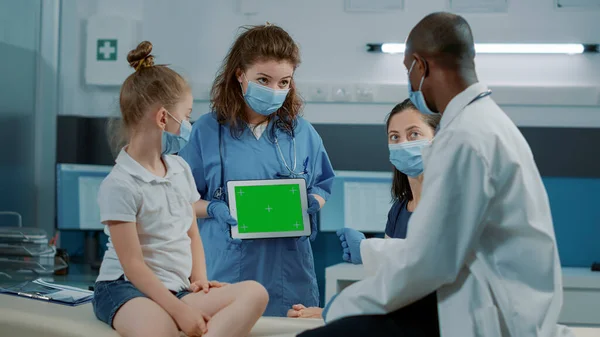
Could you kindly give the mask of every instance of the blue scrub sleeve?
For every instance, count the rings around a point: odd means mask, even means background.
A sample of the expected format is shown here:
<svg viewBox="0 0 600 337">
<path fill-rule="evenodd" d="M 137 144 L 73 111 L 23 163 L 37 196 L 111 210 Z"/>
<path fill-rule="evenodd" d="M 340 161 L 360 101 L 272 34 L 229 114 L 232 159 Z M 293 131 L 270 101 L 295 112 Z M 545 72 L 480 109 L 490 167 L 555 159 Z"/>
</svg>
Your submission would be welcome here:
<svg viewBox="0 0 600 337">
<path fill-rule="evenodd" d="M 204 200 L 209 200 L 212 198 L 207 198 L 207 186 L 205 178 L 204 166 L 202 158 L 200 133 L 198 127 L 194 127 L 188 143 L 178 154 L 189 164 L 196 186 L 197 190 Z"/>
<path fill-rule="evenodd" d="M 334 171 L 326 151 L 321 141 L 320 145 L 316 153 L 312 169 L 312 182 L 308 190 L 308 194 L 316 194 L 322 197 L 326 202 L 331 194 L 333 182 L 335 177 Z"/>
</svg>

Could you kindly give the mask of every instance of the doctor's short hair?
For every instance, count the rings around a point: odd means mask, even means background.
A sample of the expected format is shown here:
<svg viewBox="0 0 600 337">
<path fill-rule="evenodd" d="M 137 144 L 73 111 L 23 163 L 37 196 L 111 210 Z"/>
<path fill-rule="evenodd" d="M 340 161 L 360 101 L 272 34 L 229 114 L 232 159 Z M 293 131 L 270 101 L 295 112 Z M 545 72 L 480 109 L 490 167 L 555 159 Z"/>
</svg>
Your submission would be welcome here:
<svg viewBox="0 0 600 337">
<path fill-rule="evenodd" d="M 154 57 L 151 53 L 153 46 L 150 41 L 142 41 L 135 49 L 130 51 L 127 56 L 127 62 L 136 71 L 129 75 L 121 87 L 119 99 L 121 118 L 110 120 L 108 128 L 110 144 L 114 157 L 125 146 L 132 131 L 139 123 L 147 112 L 158 104 L 168 110 L 173 109 L 176 104 L 180 102 L 186 93 L 190 92 L 190 87 L 186 80 L 176 72 L 165 65 L 154 65 Z"/>
<path fill-rule="evenodd" d="M 413 196 L 407 176 L 394 167 L 393 168 L 393 181 L 391 191 L 393 201 L 409 201 L 413 200 Z M 408 98 L 395 106 L 386 118 L 386 134 L 389 128 L 392 117 L 407 110 L 412 109 L 418 111 L 418 110 Z M 423 121 L 434 130 L 438 127 L 442 116 L 439 114 L 432 115 L 420 114 Z"/>
<path fill-rule="evenodd" d="M 242 134 L 248 122 L 248 118 L 245 112 L 245 102 L 241 86 L 235 74 L 238 69 L 244 71 L 257 62 L 272 61 L 288 61 L 296 69 L 301 63 L 299 47 L 286 31 L 275 25 L 268 23 L 266 25 L 241 27 L 242 32 L 237 38 L 226 55 L 215 79 L 211 91 L 211 109 L 216 115 L 219 124 L 229 124 L 231 135 L 237 138 Z M 296 89 L 294 79 L 292 78 L 288 94 L 281 108 L 276 111 L 270 118 L 276 115 L 280 121 L 277 126 L 287 132 L 292 132 L 298 117 L 303 107 L 303 102 Z"/>
</svg>

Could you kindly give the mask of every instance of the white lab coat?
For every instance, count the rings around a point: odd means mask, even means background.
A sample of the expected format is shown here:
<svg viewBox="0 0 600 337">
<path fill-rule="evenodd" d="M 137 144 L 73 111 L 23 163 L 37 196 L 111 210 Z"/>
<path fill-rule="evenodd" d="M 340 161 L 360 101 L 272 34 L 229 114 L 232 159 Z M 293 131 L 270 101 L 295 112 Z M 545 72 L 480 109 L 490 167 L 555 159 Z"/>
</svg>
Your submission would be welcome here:
<svg viewBox="0 0 600 337">
<path fill-rule="evenodd" d="M 440 129 L 431 145 L 423 150 L 424 180 L 421 200 L 410 220 L 406 240 L 376 239 L 363 240 L 360 247 L 363 263 L 369 277 L 346 288 L 330 303 L 326 317 L 327 322 L 348 316 L 391 313 L 437 290 L 438 308 L 441 337 L 541 337 L 572 336 L 568 329 L 556 324 L 562 305 L 562 290 L 561 271 L 547 194 L 528 144 L 515 125 L 488 95 L 468 105 L 476 97 L 487 90 L 486 86 L 478 83 L 471 86 L 454 98 L 447 107 L 441 121 Z"/>
</svg>

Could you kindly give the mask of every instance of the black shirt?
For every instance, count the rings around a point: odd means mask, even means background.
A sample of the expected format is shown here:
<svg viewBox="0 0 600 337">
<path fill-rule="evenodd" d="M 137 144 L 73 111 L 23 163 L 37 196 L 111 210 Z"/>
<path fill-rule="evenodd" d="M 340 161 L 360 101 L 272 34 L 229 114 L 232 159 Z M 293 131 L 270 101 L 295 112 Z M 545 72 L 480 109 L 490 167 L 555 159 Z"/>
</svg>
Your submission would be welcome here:
<svg viewBox="0 0 600 337">
<path fill-rule="evenodd" d="M 404 239 L 406 238 L 408 222 L 412 213 L 408 211 L 407 206 L 408 202 L 406 200 L 400 201 L 397 200 L 392 206 L 388 214 L 388 220 L 386 225 L 385 234 L 391 238 Z"/>
</svg>

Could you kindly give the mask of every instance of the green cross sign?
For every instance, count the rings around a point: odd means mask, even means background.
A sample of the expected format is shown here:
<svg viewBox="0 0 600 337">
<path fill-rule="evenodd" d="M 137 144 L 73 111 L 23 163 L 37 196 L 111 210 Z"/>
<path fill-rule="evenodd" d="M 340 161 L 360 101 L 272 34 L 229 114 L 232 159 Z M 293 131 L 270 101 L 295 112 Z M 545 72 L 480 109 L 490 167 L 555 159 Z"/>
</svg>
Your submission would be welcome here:
<svg viewBox="0 0 600 337">
<path fill-rule="evenodd" d="M 97 61 L 117 61 L 117 39 L 97 39 Z"/>
</svg>

